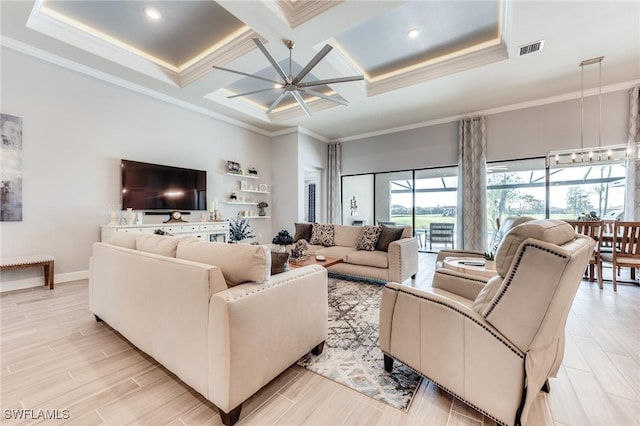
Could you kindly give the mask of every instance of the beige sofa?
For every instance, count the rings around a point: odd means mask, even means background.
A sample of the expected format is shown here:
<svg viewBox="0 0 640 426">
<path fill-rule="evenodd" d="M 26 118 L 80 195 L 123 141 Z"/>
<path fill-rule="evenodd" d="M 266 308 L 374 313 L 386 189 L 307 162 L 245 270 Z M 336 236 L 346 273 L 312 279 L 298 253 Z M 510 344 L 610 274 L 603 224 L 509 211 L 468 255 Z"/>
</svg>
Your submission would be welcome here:
<svg viewBox="0 0 640 426">
<path fill-rule="evenodd" d="M 405 226 L 401 238 L 390 243 L 387 251 L 376 250 L 370 251 L 356 249 L 356 243 L 364 227 L 343 225 L 333 225 L 333 233 L 334 245 L 329 247 L 318 245 L 310 245 L 307 253 L 311 255 L 322 255 L 342 258 L 344 262 L 328 267 L 329 272 L 352 277 L 386 281 L 402 282 L 409 278 L 414 278 L 418 271 L 418 257 L 419 243 L 416 237 L 412 237 L 412 230 L 411 226 Z"/>
<path fill-rule="evenodd" d="M 94 243 L 90 267 L 90 308 L 98 320 L 103 320 L 140 349 L 151 356 L 218 407 L 224 424 L 230 425 L 238 420 L 243 402 L 309 351 L 319 354 L 327 335 L 327 271 L 320 266 L 308 266 L 270 277 L 270 253 L 265 247 L 201 242 L 191 237 L 181 238 L 127 234 L 110 243 Z"/>
<path fill-rule="evenodd" d="M 569 311 L 594 245 L 593 239 L 575 233 L 572 227 L 564 222 L 555 220 L 535 220 L 516 227 L 507 234 L 499 248 L 496 257 L 498 275 L 487 282 L 471 276 L 449 274 L 446 280 L 434 280 L 431 292 L 389 282 L 383 291 L 380 313 L 380 346 L 385 355 L 385 369 L 390 372 L 395 358 L 428 378 L 440 387 L 497 422 L 506 425 L 526 424 L 528 413 L 540 390 L 549 391 L 547 378 L 555 377 L 564 354 L 564 330 Z"/>
</svg>

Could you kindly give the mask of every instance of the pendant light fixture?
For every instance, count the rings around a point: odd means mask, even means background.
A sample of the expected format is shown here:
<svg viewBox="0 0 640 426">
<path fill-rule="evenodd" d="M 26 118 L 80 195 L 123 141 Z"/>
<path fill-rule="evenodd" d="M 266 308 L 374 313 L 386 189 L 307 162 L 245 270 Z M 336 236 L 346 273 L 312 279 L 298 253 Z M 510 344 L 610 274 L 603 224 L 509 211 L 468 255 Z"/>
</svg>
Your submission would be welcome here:
<svg viewBox="0 0 640 426">
<path fill-rule="evenodd" d="M 581 69 L 581 119 L 580 148 L 566 150 L 550 151 L 547 156 L 547 161 L 549 165 L 565 166 L 569 165 L 604 164 L 609 164 L 629 159 L 632 155 L 636 156 L 639 150 L 635 149 L 636 155 L 631 144 L 620 144 L 616 145 L 602 146 L 602 63 L 604 56 L 594 58 L 582 61 L 579 65 Z M 598 64 L 598 146 L 585 149 L 584 144 L 584 66 Z"/>
</svg>

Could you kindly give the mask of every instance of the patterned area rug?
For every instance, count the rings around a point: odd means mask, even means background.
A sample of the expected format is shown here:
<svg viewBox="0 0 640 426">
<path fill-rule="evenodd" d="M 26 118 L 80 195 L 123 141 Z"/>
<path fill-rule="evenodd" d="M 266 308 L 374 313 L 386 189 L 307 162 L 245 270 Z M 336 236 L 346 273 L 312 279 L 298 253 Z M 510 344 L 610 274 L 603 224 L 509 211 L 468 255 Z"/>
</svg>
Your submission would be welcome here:
<svg viewBox="0 0 640 426">
<path fill-rule="evenodd" d="M 368 396 L 379 400 L 399 409 L 407 411 L 421 380 L 420 376 L 399 362 L 395 362 L 392 373 L 388 373 L 384 370 L 383 355 L 379 347 L 379 335 L 378 331 L 380 299 L 383 285 L 329 278 L 329 328 L 328 337 L 322 354 L 318 356 L 308 354 L 298 361 L 299 365 Z"/>
</svg>

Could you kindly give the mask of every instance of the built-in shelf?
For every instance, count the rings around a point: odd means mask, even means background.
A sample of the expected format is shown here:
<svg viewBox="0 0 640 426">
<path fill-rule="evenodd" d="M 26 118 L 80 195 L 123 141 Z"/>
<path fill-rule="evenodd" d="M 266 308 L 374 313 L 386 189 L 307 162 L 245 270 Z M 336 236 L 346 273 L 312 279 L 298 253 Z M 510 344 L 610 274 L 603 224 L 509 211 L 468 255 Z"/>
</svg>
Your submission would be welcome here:
<svg viewBox="0 0 640 426">
<path fill-rule="evenodd" d="M 237 202 L 229 201 L 227 202 L 223 202 L 224 204 L 237 205 L 254 205 L 254 206 L 258 204 L 258 202 Z"/>
<path fill-rule="evenodd" d="M 269 194 L 269 192 L 267 191 L 249 190 L 245 190 L 239 189 L 241 190 L 237 190 L 237 192 L 253 193 L 264 194 Z"/>
<path fill-rule="evenodd" d="M 236 174 L 234 173 L 225 173 L 226 176 L 232 176 L 241 178 L 254 179 L 259 179 L 259 176 L 255 175 Z"/>
<path fill-rule="evenodd" d="M 249 219 L 263 219 L 270 218 L 270 216 L 240 216 L 240 218 Z"/>
</svg>

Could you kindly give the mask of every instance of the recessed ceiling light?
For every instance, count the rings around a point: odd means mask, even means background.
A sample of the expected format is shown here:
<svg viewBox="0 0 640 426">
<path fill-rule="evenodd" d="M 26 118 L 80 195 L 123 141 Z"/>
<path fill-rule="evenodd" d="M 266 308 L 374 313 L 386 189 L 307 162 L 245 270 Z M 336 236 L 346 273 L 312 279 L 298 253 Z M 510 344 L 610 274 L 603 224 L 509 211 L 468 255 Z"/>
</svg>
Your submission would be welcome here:
<svg viewBox="0 0 640 426">
<path fill-rule="evenodd" d="M 156 9 L 152 7 L 146 7 L 142 10 L 144 10 L 145 15 L 149 18 L 153 20 L 160 20 L 161 16 L 160 12 Z"/>
<path fill-rule="evenodd" d="M 421 31 L 417 28 L 411 28 L 407 33 L 407 37 L 411 39 L 417 38 L 419 36 L 420 32 Z"/>
</svg>

